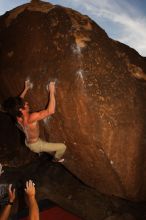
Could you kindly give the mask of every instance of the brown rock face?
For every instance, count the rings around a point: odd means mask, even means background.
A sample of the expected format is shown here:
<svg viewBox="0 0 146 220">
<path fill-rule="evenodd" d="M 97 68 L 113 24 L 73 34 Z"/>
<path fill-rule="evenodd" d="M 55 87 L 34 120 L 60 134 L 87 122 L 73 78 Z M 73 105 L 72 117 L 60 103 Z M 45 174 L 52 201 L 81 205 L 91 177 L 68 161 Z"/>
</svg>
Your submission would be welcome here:
<svg viewBox="0 0 146 220">
<path fill-rule="evenodd" d="M 33 110 L 40 110 L 47 104 L 47 96 L 46 85 L 50 79 L 57 79 L 57 90 L 56 94 L 57 104 L 55 115 L 51 118 L 44 121 L 41 126 L 45 136 L 50 142 L 65 142 L 68 148 L 66 155 L 66 159 L 65 166 L 80 179 L 86 184 L 95 188 L 101 192 L 110 195 L 114 195 L 130 199 L 141 200 L 146 198 L 146 174 L 145 170 L 146 164 L 146 122 L 145 118 L 146 112 L 146 89 L 145 76 L 146 67 L 145 63 L 146 59 L 142 57 L 134 50 L 110 39 L 102 29 L 90 19 L 70 9 L 41 2 L 33 2 L 19 7 L 6 14 L 0 18 L 0 79 L 1 83 L 0 92 L 0 100 L 2 101 L 9 96 L 19 94 L 23 87 L 24 80 L 28 77 L 33 81 L 34 87 L 27 97 Z"/>
</svg>

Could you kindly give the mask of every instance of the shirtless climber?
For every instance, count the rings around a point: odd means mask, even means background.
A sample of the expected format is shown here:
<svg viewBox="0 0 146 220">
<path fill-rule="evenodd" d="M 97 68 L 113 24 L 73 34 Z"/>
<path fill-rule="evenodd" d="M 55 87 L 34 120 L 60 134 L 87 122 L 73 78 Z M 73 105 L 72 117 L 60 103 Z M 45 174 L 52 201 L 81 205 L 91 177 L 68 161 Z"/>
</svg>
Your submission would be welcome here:
<svg viewBox="0 0 146 220">
<path fill-rule="evenodd" d="M 55 152 L 53 161 L 56 162 L 63 162 L 64 160 L 62 157 L 65 152 L 66 148 L 65 144 L 61 143 L 49 143 L 43 140 L 39 137 L 39 120 L 40 120 L 44 119 L 53 114 L 54 114 L 55 110 L 55 82 L 51 82 L 47 85 L 47 89 L 50 98 L 49 101 L 47 108 L 41 111 L 37 112 L 30 113 L 29 110 L 29 106 L 28 102 L 24 101 L 24 98 L 28 90 L 31 89 L 32 85 L 29 80 L 25 80 L 25 87 L 23 91 L 20 96 L 16 97 L 10 97 L 4 102 L 3 106 L 4 110 L 14 118 L 17 122 L 19 126 L 23 131 L 24 132 L 26 137 L 25 142 L 26 146 L 32 151 L 36 153 L 45 152 L 49 153 L 51 154 Z"/>
</svg>

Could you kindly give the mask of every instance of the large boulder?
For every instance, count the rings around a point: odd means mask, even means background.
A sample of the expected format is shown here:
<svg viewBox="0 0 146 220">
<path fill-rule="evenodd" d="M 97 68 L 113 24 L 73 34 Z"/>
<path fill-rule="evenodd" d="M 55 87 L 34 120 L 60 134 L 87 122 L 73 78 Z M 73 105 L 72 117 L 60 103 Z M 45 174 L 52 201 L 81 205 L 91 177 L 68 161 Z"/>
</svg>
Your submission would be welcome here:
<svg viewBox="0 0 146 220">
<path fill-rule="evenodd" d="M 57 90 L 56 95 L 57 103 L 56 112 L 54 116 L 45 120 L 41 125 L 45 138 L 52 142 L 64 142 L 67 146 L 65 165 L 70 171 L 86 184 L 95 188 L 101 192 L 110 195 L 114 195 L 125 198 L 135 200 L 142 200 L 146 198 L 146 155 L 145 151 L 146 145 L 146 122 L 145 118 L 146 112 L 146 99 L 145 82 L 146 58 L 142 57 L 135 51 L 127 46 L 112 40 L 107 35 L 98 25 L 89 18 L 71 9 L 39 1 L 32 1 L 32 2 L 19 7 L 7 13 L 0 18 L 0 77 L 1 84 L 0 91 L 0 98 L 1 102 L 9 96 L 14 96 L 18 94 L 22 91 L 25 79 L 29 77 L 34 85 L 33 90 L 28 94 L 27 98 L 31 105 L 32 111 L 43 109 L 47 103 L 48 97 L 46 86 L 49 80 L 57 80 Z"/>
</svg>

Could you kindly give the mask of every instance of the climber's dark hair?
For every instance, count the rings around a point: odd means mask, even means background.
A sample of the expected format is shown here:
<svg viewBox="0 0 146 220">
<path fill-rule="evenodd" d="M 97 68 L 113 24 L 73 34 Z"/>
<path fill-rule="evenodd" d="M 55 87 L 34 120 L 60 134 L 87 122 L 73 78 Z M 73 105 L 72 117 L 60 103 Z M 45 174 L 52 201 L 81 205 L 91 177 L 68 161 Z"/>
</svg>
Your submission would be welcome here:
<svg viewBox="0 0 146 220">
<path fill-rule="evenodd" d="M 20 108 L 24 108 L 25 103 L 23 99 L 21 97 L 17 96 L 18 97 L 10 97 L 3 102 L 2 106 L 3 110 L 11 116 L 16 119 L 16 117 L 21 117 L 22 115 L 21 110 L 20 112 Z"/>
</svg>

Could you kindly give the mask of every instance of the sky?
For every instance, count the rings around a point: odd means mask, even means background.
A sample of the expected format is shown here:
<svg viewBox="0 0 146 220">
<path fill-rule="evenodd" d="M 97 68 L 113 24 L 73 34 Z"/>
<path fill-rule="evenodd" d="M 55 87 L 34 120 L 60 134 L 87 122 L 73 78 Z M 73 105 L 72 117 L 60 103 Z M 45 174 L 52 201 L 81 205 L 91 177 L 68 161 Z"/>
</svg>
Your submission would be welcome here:
<svg viewBox="0 0 146 220">
<path fill-rule="evenodd" d="M 50 1 L 44 0 L 45 2 L 49 2 L 53 4 L 56 4 L 64 6 L 69 7 L 89 16 L 92 19 L 100 26 L 104 29 L 110 38 L 117 40 L 137 50 L 140 55 L 146 57 L 146 0 L 48 0 Z M 5 12 L 10 10 L 22 4 L 30 2 L 30 0 L 0 0 L 0 15 L 4 14 Z"/>
</svg>

